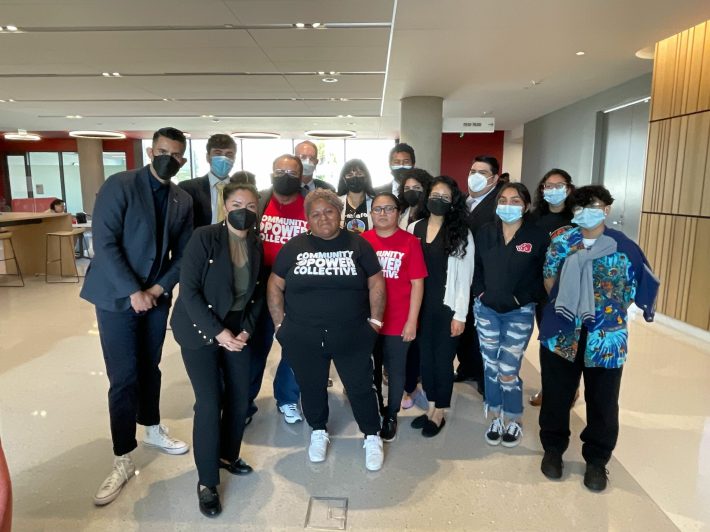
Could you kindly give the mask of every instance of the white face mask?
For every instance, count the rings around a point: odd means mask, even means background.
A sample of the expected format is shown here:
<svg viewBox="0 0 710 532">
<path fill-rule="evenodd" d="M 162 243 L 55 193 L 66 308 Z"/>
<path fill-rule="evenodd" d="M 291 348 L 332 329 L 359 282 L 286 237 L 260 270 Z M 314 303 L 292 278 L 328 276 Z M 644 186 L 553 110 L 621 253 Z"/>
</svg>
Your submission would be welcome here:
<svg viewBox="0 0 710 532">
<path fill-rule="evenodd" d="M 484 175 L 480 173 L 476 172 L 469 175 L 468 180 L 468 187 L 471 191 L 475 193 L 480 192 L 485 189 L 488 184 L 488 178 Z"/>
</svg>

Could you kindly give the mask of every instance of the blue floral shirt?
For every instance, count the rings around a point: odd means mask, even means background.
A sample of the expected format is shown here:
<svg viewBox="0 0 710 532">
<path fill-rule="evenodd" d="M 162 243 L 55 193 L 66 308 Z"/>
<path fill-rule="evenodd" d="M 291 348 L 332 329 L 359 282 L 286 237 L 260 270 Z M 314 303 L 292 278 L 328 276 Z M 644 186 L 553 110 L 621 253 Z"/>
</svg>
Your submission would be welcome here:
<svg viewBox="0 0 710 532">
<path fill-rule="evenodd" d="M 631 261 L 625 253 L 619 251 L 593 260 L 593 277 L 595 308 L 595 323 L 588 331 L 584 362 L 586 367 L 620 368 L 626 362 L 628 347 L 627 309 L 634 300 L 636 292 L 636 279 Z M 584 247 L 581 230 L 577 227 L 555 233 L 548 249 L 543 269 L 544 279 L 557 278 L 567 257 Z M 576 318 L 575 328 L 566 333 L 542 340 L 543 346 L 572 362 L 576 356 L 582 323 L 580 319 Z"/>
</svg>

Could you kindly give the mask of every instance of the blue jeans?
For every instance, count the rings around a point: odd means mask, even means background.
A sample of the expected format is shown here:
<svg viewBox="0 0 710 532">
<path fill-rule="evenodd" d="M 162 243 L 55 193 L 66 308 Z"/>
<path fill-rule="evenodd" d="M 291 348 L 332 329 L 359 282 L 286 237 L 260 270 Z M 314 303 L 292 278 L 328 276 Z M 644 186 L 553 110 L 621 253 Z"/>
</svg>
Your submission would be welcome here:
<svg viewBox="0 0 710 532">
<path fill-rule="evenodd" d="M 485 414 L 491 413 L 495 416 L 503 416 L 509 421 L 520 421 L 523 411 L 523 382 L 519 375 L 523 356 L 533 331 L 535 303 L 531 303 L 515 310 L 504 313 L 497 312 L 483 304 L 476 298 L 474 305 L 474 311 L 484 365 L 485 387 Z"/>
</svg>

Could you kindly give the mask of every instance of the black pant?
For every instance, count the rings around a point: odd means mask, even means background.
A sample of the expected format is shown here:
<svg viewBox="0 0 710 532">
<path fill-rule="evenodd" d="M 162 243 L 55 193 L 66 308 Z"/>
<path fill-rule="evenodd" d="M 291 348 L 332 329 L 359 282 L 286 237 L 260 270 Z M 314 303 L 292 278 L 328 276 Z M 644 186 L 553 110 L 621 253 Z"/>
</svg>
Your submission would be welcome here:
<svg viewBox="0 0 710 532">
<path fill-rule="evenodd" d="M 423 306 L 420 318 L 419 344 L 421 363 L 422 384 L 428 400 L 435 403 L 435 408 L 449 408 L 454 384 L 453 361 L 459 339 L 458 337 L 451 337 L 451 322 L 453 318 L 453 311 L 440 303 L 435 309 L 431 305 Z"/>
<path fill-rule="evenodd" d="M 570 410 L 582 375 L 584 376 L 587 417 L 587 424 L 580 437 L 583 442 L 582 453 L 586 462 L 597 465 L 607 465 L 617 441 L 619 429 L 618 412 L 618 399 L 623 368 L 609 369 L 596 367 L 590 368 L 584 366 L 584 358 L 587 334 L 583 327 L 574 363 L 569 361 L 543 347 L 541 351 L 541 366 L 543 397 L 539 419 L 541 442 L 545 451 L 553 451 L 562 454 L 568 447 L 570 436 Z"/>
<path fill-rule="evenodd" d="M 382 367 L 386 369 L 388 376 L 388 392 L 387 415 L 394 418 L 399 411 L 404 390 L 407 359 L 407 354 L 412 342 L 405 342 L 401 336 L 387 335 L 379 335 L 375 344 L 373 353 L 375 365 L 374 378 L 380 408 L 380 412 L 385 412 L 382 390 Z"/>
<path fill-rule="evenodd" d="M 373 381 L 373 370 L 372 351 L 377 335 L 365 319 L 354 324 L 340 324 L 330 329 L 319 328 L 293 323 L 287 317 L 275 335 L 282 346 L 282 355 L 293 370 L 300 389 L 303 411 L 307 421 L 313 430 L 326 430 L 329 415 L 327 385 L 330 366 L 332 360 L 343 383 L 356 421 L 361 431 L 366 435 L 373 435 L 379 432 L 381 427 L 376 393 Z"/>
<path fill-rule="evenodd" d="M 409 394 L 413 393 L 416 389 L 420 378 L 420 368 L 421 364 L 420 359 L 419 345 L 418 336 L 413 342 L 412 340 L 407 356 L 406 365 L 405 384 L 404 389 Z"/>
<path fill-rule="evenodd" d="M 111 430 L 114 454 L 118 456 L 129 453 L 136 448 L 136 423 L 146 426 L 158 425 L 160 421 L 159 405 L 161 382 L 161 373 L 159 367 L 166 330 L 170 303 L 169 299 L 162 297 L 158 300 L 157 306 L 146 312 L 136 313 L 133 309 L 117 312 L 103 310 L 97 307 L 96 312 L 101 344 L 110 386 L 108 394 Z"/>
<path fill-rule="evenodd" d="M 232 462 L 239 457 L 248 405 L 250 350 L 248 345 L 240 352 L 231 352 L 214 344 L 197 349 L 182 349 L 183 360 L 195 394 L 193 437 L 193 448 L 200 484 L 215 488 L 219 483 L 219 458 Z M 240 332 L 241 312 L 231 312 L 225 320 L 225 326 L 234 333 Z"/>
<path fill-rule="evenodd" d="M 484 383 L 483 372 L 483 362 L 480 347 L 479 337 L 475 325 L 475 321 L 472 309 L 472 305 L 470 305 L 466 319 L 464 331 L 459 338 L 457 349 L 457 356 L 459 363 L 457 369 L 457 373 L 475 380 L 480 383 Z M 473 301 L 473 296 L 470 300 Z"/>
</svg>

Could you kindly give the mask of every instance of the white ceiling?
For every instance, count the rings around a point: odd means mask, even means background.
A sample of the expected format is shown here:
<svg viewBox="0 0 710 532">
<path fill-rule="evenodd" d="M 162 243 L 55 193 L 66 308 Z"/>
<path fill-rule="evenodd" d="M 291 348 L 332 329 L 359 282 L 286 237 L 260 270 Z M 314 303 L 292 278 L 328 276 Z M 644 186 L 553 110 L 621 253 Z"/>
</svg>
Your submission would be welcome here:
<svg viewBox="0 0 710 532">
<path fill-rule="evenodd" d="M 443 96 L 445 116 L 473 117 L 488 112 L 496 118 L 497 129 L 513 129 L 527 121 L 650 71 L 653 63 L 635 58 L 634 51 L 710 18 L 710 3 L 706 0 L 539 0 L 535 2 L 522 0 L 397 0 L 370 0 L 3 0 L 0 4 L 0 26 L 14 24 L 26 33 L 0 32 L 0 99 L 14 99 L 15 103 L 0 103 L 0 130 L 61 131 L 71 129 L 113 129 L 144 136 L 160 126 L 173 125 L 200 137 L 222 131 L 273 131 L 300 138 L 306 129 L 331 127 L 356 130 L 361 138 L 398 136 L 400 97 L 419 95 Z M 277 27 L 298 22 L 324 22 L 327 29 L 301 29 Z M 122 73 L 122 78 L 103 78 L 103 71 Z M 338 83 L 321 82 L 333 70 Z M 66 115 L 83 115 L 81 120 L 66 119 Z M 531 87 L 531 80 L 543 82 Z"/>
</svg>

